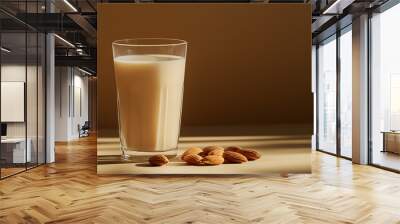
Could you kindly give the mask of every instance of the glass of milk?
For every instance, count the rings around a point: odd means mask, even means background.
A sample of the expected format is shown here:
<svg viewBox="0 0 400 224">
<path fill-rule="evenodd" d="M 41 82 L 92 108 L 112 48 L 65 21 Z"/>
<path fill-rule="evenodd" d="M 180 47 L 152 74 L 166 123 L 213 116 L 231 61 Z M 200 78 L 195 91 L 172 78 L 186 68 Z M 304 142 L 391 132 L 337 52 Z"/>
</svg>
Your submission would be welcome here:
<svg viewBox="0 0 400 224">
<path fill-rule="evenodd" d="M 135 156 L 144 157 L 158 154 L 162 154 L 171 157 L 176 156 L 180 127 L 183 93 L 187 42 L 183 40 L 158 38 L 140 38 L 136 39 L 131 39 L 117 40 L 112 43 L 114 64 L 115 81 L 117 94 L 119 126 L 119 132 L 121 144 L 122 156 L 125 159 L 131 159 Z"/>
</svg>

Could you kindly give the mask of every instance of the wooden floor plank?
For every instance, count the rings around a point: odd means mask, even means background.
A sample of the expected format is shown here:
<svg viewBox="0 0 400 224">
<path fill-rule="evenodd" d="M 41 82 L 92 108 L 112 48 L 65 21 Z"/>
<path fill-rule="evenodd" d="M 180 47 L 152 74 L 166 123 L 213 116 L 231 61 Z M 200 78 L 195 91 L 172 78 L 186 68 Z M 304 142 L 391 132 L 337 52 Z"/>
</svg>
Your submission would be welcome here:
<svg viewBox="0 0 400 224">
<path fill-rule="evenodd" d="M 86 138 L 80 141 L 57 145 L 56 156 L 56 163 L 40 167 L 0 181 L 0 223 L 212 223 L 400 223 L 400 175 L 368 166 L 355 165 L 348 161 L 318 152 L 313 152 L 312 159 L 313 174 L 290 175 L 286 178 L 278 175 L 264 176 L 125 176 L 96 176 L 96 143 L 94 138 Z"/>
</svg>

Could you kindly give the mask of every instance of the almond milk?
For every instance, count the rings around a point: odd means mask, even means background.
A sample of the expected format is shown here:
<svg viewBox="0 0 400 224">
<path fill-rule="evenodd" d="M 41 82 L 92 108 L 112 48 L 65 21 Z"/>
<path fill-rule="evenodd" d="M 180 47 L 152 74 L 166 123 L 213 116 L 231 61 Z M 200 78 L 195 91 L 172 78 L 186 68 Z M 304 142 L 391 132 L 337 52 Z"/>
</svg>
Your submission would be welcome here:
<svg viewBox="0 0 400 224">
<path fill-rule="evenodd" d="M 184 78 L 185 64 L 185 58 L 171 55 L 126 55 L 114 58 L 115 78 L 118 97 L 119 122 L 121 143 L 123 147 L 128 150 L 141 151 L 164 151 L 176 148 L 179 135 Z"/>
</svg>

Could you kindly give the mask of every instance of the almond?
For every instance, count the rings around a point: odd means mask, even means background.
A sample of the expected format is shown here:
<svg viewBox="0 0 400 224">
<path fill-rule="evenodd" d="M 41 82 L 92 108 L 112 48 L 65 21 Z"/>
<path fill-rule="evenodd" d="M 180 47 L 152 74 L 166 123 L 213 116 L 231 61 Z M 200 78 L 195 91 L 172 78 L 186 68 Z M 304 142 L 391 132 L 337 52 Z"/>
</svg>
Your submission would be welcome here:
<svg viewBox="0 0 400 224">
<path fill-rule="evenodd" d="M 225 149 L 215 149 L 211 151 L 207 154 L 210 156 L 212 155 L 219 156 L 223 156 L 224 150 Z"/>
<path fill-rule="evenodd" d="M 239 153 L 231 151 L 225 151 L 223 155 L 223 157 L 227 163 L 241 163 L 246 162 L 248 161 L 246 157 L 243 155 Z"/>
<path fill-rule="evenodd" d="M 242 148 L 238 146 L 230 146 L 226 148 L 225 147 L 225 151 L 240 152 L 240 151 Z"/>
<path fill-rule="evenodd" d="M 204 151 L 201 148 L 197 147 L 190 147 L 192 148 L 188 148 L 182 155 L 181 158 L 183 161 L 185 156 L 194 154 L 196 155 L 201 153 Z"/>
<path fill-rule="evenodd" d="M 199 155 L 203 157 L 207 156 L 208 154 L 209 153 L 205 153 L 204 151 L 198 154 Z"/>
<path fill-rule="evenodd" d="M 255 150 L 251 149 L 243 149 L 239 151 L 241 152 L 240 153 L 246 157 L 249 161 L 251 161 L 259 159 L 261 156 L 261 154 Z"/>
<path fill-rule="evenodd" d="M 155 156 L 151 156 L 148 160 L 150 164 L 150 165 L 155 166 L 162 166 L 168 163 L 169 161 L 167 157 L 163 155 L 153 155 Z"/>
<path fill-rule="evenodd" d="M 201 155 L 195 154 L 191 154 L 186 156 L 185 155 L 184 160 L 185 162 L 190 165 L 201 165 L 202 163 L 203 157 L 199 156 Z"/>
<path fill-rule="evenodd" d="M 223 163 L 224 162 L 224 158 L 221 156 L 214 155 L 211 155 L 204 157 L 205 158 L 201 161 L 206 165 L 219 165 Z"/>
<path fill-rule="evenodd" d="M 222 150 L 220 149 L 224 150 L 224 148 L 217 146 L 208 146 L 203 148 L 203 152 L 207 154 L 208 156 L 208 152 L 209 153 L 214 150 L 218 149 Z"/>
</svg>

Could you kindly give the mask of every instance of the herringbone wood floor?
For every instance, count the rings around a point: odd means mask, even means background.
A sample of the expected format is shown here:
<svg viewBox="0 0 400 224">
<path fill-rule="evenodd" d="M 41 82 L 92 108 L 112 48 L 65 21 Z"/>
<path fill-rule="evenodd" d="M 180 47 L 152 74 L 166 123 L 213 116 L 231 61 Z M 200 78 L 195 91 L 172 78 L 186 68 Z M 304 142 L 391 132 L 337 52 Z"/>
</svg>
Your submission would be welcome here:
<svg viewBox="0 0 400 224">
<path fill-rule="evenodd" d="M 313 152 L 313 175 L 291 175 L 287 178 L 276 176 L 261 177 L 249 176 L 102 176 L 96 176 L 96 153 L 95 142 L 93 138 L 81 141 L 57 146 L 57 163 L 43 166 L 19 175 L 0 181 L 0 223 L 155 223 L 332 223 L 400 223 L 400 175 L 371 167 L 354 165 L 348 161 L 317 152 Z"/>
</svg>

